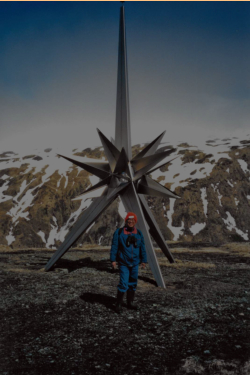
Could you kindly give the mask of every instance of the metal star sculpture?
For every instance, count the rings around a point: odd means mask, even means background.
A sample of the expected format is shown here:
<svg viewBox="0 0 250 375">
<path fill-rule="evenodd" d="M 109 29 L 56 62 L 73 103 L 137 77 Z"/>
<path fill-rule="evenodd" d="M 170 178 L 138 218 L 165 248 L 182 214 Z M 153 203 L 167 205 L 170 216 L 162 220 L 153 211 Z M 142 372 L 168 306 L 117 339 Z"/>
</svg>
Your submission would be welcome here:
<svg viewBox="0 0 250 375">
<path fill-rule="evenodd" d="M 116 122 L 115 139 L 113 143 L 108 140 L 100 130 L 98 130 L 99 136 L 105 152 L 108 162 L 85 163 L 60 155 L 69 161 L 100 178 L 100 182 L 85 191 L 84 194 L 92 190 L 105 186 L 106 187 L 101 196 L 94 199 L 91 204 L 83 213 L 58 249 L 46 265 L 45 270 L 48 271 L 65 253 L 90 226 L 119 195 L 127 212 L 131 211 L 136 213 L 138 219 L 137 226 L 142 232 L 144 236 L 148 261 L 158 286 L 165 288 L 164 282 L 151 239 L 151 235 L 170 262 L 174 262 L 172 255 L 153 215 L 150 210 L 144 195 L 175 198 L 180 198 L 176 194 L 152 179 L 149 175 L 155 170 L 172 161 L 173 159 L 158 166 L 156 165 L 169 155 L 172 151 L 156 152 L 157 148 L 161 141 L 165 133 L 165 131 L 149 144 L 132 159 L 129 113 L 128 86 L 127 69 L 125 27 L 124 6 L 121 6 L 120 13 L 119 46 L 118 63 L 117 95 L 116 112 Z"/>
</svg>

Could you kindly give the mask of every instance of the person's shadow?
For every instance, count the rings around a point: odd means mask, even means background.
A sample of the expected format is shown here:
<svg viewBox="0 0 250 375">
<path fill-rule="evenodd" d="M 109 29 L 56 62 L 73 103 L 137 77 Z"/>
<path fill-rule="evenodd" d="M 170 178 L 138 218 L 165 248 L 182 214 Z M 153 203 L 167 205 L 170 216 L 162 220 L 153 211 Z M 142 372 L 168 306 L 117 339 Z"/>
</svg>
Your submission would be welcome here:
<svg viewBox="0 0 250 375">
<path fill-rule="evenodd" d="M 94 304 L 99 304 L 103 305 L 107 308 L 111 310 L 115 311 L 115 308 L 116 298 L 102 294 L 99 294 L 87 292 L 85 293 L 83 293 L 80 297 L 83 301 Z M 124 305 L 125 307 L 125 304 Z"/>
</svg>

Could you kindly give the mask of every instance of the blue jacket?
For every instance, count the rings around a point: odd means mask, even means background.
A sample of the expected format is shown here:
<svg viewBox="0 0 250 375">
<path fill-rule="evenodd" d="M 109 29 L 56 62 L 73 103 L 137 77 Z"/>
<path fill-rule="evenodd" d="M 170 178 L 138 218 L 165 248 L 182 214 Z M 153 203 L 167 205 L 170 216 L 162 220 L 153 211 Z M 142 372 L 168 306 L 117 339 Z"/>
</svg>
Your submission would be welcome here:
<svg viewBox="0 0 250 375">
<path fill-rule="evenodd" d="M 124 226 L 121 233 L 119 234 L 120 227 L 116 230 L 113 236 L 112 244 L 110 254 L 110 258 L 111 262 L 117 261 L 118 263 L 123 264 L 129 266 L 134 266 L 140 263 L 147 263 L 147 258 L 143 234 L 136 229 L 132 232 L 127 232 Z M 126 242 L 129 235 L 135 237 L 137 242 L 136 247 L 133 243 L 126 247 Z"/>
</svg>

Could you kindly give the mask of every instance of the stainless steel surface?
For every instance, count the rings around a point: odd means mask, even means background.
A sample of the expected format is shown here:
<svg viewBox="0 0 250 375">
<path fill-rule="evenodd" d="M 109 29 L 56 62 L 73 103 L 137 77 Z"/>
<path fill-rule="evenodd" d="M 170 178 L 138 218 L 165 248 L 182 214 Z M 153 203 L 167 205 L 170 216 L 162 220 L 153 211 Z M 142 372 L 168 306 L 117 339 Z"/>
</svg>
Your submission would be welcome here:
<svg viewBox="0 0 250 375">
<path fill-rule="evenodd" d="M 121 151 L 117 150 L 116 146 L 112 144 L 99 129 L 97 129 L 98 133 L 104 149 L 105 154 L 109 162 L 110 167 L 112 171 L 113 172 L 116 166 L 116 164 L 120 156 L 120 152 Z"/>
<path fill-rule="evenodd" d="M 168 164 L 169 164 L 174 160 L 180 156 L 178 156 L 174 158 L 169 161 L 165 162 L 162 164 L 158 166 L 157 167 L 150 170 L 145 174 L 148 175 L 155 171 L 155 170 L 159 169 Z"/>
<path fill-rule="evenodd" d="M 109 170 L 110 169 L 108 165 L 109 164 L 99 163 L 86 163 L 80 162 L 76 160 L 69 158 L 65 156 L 57 154 L 61 157 L 84 169 L 90 173 L 93 174 L 98 177 L 103 179 L 107 178 L 110 174 L 110 172 L 106 171 L 107 165 Z"/>
<path fill-rule="evenodd" d="M 132 157 L 131 146 L 130 114 L 129 109 L 128 77 L 127 63 L 126 48 L 126 41 L 125 20 L 124 5 L 120 9 L 120 18 L 119 39 L 118 62 L 117 85 L 116 112 L 115 144 L 120 152 L 123 146 L 130 161 Z"/>
<path fill-rule="evenodd" d="M 138 154 L 132 159 L 132 161 L 135 160 L 139 159 L 143 157 L 153 155 L 157 149 L 157 148 L 166 132 L 165 130 L 162 134 L 161 134 L 154 140 L 149 144 Z"/>
<path fill-rule="evenodd" d="M 128 163 L 128 159 L 124 148 L 122 148 L 120 155 L 115 168 L 114 173 L 120 174 L 118 173 L 123 173 L 123 172 L 128 174 L 129 175 Z"/>
<path fill-rule="evenodd" d="M 149 227 L 149 232 L 150 234 L 154 239 L 158 245 L 170 262 L 170 263 L 174 263 L 174 259 L 163 236 L 157 223 L 154 217 L 149 208 L 146 200 L 144 196 L 140 195 L 139 196 L 139 197 L 143 211 L 145 217 Z"/>
<path fill-rule="evenodd" d="M 167 188 L 163 186 L 157 182 L 153 180 L 148 176 L 143 176 L 138 184 L 137 192 L 140 194 L 156 196 L 163 197 L 180 198 L 179 196 Z"/>
<path fill-rule="evenodd" d="M 93 191 L 100 188 L 101 187 L 107 185 L 109 185 L 112 176 L 110 176 L 100 181 L 96 184 L 92 186 L 86 190 L 81 194 L 79 196 L 75 196 L 74 199 L 76 198 L 80 198 L 81 197 L 87 193 L 91 191 Z"/>
<path fill-rule="evenodd" d="M 134 179 L 135 180 L 139 179 L 140 178 L 152 168 L 162 160 L 170 154 L 170 151 L 166 151 L 161 153 L 157 153 L 153 155 L 147 156 L 137 160 L 131 161 L 131 164 L 135 172 Z"/>
</svg>

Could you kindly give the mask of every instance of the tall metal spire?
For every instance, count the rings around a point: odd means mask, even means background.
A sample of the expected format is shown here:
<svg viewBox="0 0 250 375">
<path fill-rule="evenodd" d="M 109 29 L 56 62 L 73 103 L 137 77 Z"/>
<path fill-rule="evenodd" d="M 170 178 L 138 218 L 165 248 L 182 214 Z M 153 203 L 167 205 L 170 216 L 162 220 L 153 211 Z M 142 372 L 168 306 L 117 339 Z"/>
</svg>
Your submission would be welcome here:
<svg viewBox="0 0 250 375">
<path fill-rule="evenodd" d="M 120 152 L 123 147 L 130 161 L 132 157 L 131 148 L 131 138 L 130 119 L 129 104 L 128 81 L 127 59 L 126 42 L 125 17 L 125 13 L 124 6 L 121 6 L 120 11 L 119 43 L 118 60 L 117 88 L 116 115 L 115 142 L 116 147 Z"/>
<path fill-rule="evenodd" d="M 115 144 L 111 143 L 99 129 L 98 131 L 108 163 L 98 161 L 97 163 L 85 163 L 66 157 L 67 160 L 95 175 L 102 179 L 97 184 L 85 191 L 86 192 L 99 188 L 101 186 L 107 186 L 100 197 L 94 199 L 89 208 L 85 210 L 63 242 L 47 264 L 45 268 L 46 271 L 50 270 L 53 266 L 114 200 L 119 196 L 121 199 L 127 212 L 131 211 L 136 213 L 138 220 L 137 226 L 142 232 L 144 236 L 146 250 L 148 258 L 148 262 L 158 286 L 165 288 L 164 279 L 161 272 L 151 238 L 151 235 L 170 262 L 174 262 L 172 255 L 152 213 L 151 212 L 144 195 L 158 196 L 169 198 L 179 198 L 175 193 L 153 180 L 149 175 L 154 171 L 165 164 L 157 165 L 166 157 L 170 155 L 170 151 L 160 152 L 156 152 L 157 148 L 160 143 L 164 133 L 159 136 L 149 144 L 139 153 L 132 159 L 130 127 L 128 89 L 128 80 L 126 54 L 125 23 L 124 12 L 123 5 L 120 10 L 119 48 L 117 90 L 116 119 Z"/>
</svg>

